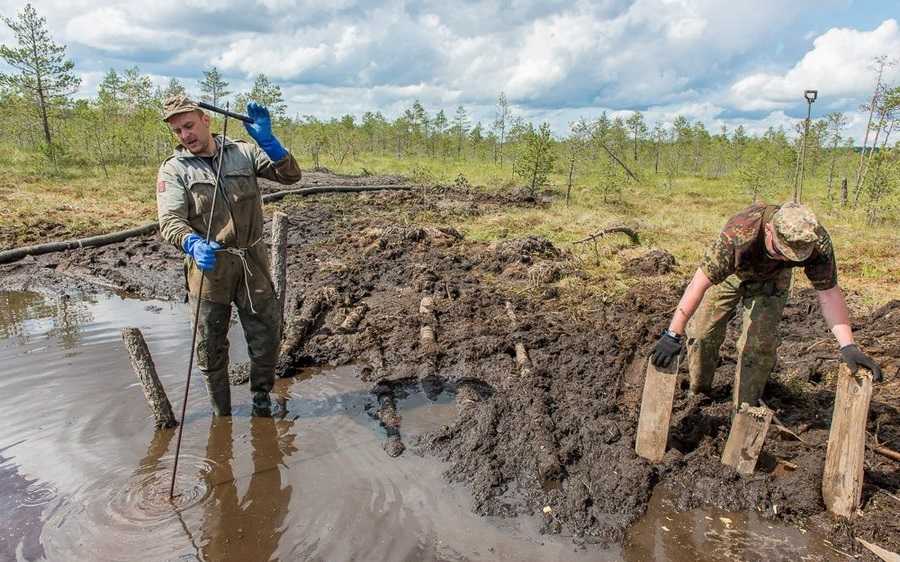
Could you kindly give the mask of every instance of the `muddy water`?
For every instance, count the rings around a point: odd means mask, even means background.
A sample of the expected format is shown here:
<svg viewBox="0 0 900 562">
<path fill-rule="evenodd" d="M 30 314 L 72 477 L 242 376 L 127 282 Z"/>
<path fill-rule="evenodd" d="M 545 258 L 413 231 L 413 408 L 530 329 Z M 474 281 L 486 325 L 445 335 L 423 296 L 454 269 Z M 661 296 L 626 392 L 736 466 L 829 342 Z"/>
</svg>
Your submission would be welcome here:
<svg viewBox="0 0 900 562">
<path fill-rule="evenodd" d="M 234 417 L 212 420 L 202 382 L 196 375 L 192 383 L 174 503 L 167 499 L 175 445 L 173 431 L 153 432 L 148 410 L 119 337 L 122 326 L 137 326 L 143 331 L 173 404 L 180 405 L 189 336 L 186 306 L 167 302 L 124 300 L 115 296 L 44 296 L 32 293 L 0 293 L 0 560 L 95 560 L 99 561 L 188 560 L 630 560 L 830 560 L 820 541 L 793 529 L 777 527 L 758 518 L 698 510 L 676 515 L 658 493 L 648 514 L 631 532 L 625 549 L 578 549 L 569 538 L 541 536 L 539 518 L 499 520 L 472 515 L 467 490 L 442 480 L 440 462 L 408 452 L 393 460 L 381 448 L 385 433 L 369 413 L 374 398 L 352 368 L 308 371 L 298 378 L 279 381 L 275 392 L 288 414 L 278 419 L 251 418 L 247 385 L 233 388 Z M 452 394 L 412 391 L 397 403 L 405 441 L 450 422 L 457 413 Z M 238 325 L 232 326 L 232 359 L 239 362 L 247 357 Z"/>
</svg>

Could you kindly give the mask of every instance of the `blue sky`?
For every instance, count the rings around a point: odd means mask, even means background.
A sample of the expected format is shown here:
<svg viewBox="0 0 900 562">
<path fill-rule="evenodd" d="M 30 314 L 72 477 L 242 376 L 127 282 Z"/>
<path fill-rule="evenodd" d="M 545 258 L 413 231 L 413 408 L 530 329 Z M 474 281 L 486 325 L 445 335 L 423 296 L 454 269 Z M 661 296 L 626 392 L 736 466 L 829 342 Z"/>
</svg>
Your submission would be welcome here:
<svg viewBox="0 0 900 562">
<path fill-rule="evenodd" d="M 431 113 L 443 108 L 450 116 L 460 104 L 485 125 L 492 121 L 496 96 L 504 90 L 517 114 L 531 121 L 549 121 L 557 134 L 565 134 L 569 123 L 581 117 L 594 118 L 602 111 L 624 115 L 635 109 L 644 112 L 649 122 L 669 122 L 678 114 L 704 122 L 712 131 L 741 124 L 756 133 L 780 124 L 789 129 L 806 113 L 802 90 L 812 87 L 821 91 L 813 115 L 842 110 L 851 118 L 850 133 L 860 139 L 865 117 L 858 108 L 872 92 L 873 76 L 868 64 L 875 55 L 900 56 L 900 0 L 746 0 L 609 0 L 564 2 L 552 0 L 437 1 L 187 0 L 158 0 L 149 4 L 111 0 L 36 0 L 32 5 L 46 18 L 56 41 L 64 43 L 83 78 L 81 95 L 92 95 L 100 78 L 110 68 L 120 70 L 135 64 L 162 85 L 175 76 L 194 91 L 202 70 L 216 64 L 236 92 L 247 89 L 255 73 L 264 72 L 283 88 L 290 113 L 325 118 L 376 109 L 393 118 L 417 97 Z M 24 2 L 0 0 L 0 12 L 7 17 L 22 9 Z M 888 74 L 889 81 L 900 82 L 900 68 L 894 66 Z M 2 29 L 0 42 L 9 42 L 9 31 Z"/>
</svg>

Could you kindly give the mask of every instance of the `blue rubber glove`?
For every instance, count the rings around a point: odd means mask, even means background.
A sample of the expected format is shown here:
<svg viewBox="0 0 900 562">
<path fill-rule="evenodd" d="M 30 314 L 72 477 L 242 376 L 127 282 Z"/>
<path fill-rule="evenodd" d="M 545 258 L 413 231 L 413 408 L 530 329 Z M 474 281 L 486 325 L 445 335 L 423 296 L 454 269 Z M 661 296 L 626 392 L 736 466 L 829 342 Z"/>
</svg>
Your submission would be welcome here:
<svg viewBox="0 0 900 562">
<path fill-rule="evenodd" d="M 244 122 L 245 129 L 248 133 L 273 162 L 278 162 L 288 155 L 288 151 L 284 148 L 272 132 L 271 120 L 269 112 L 265 107 L 251 101 L 247 106 L 248 116 L 255 122 L 251 123 Z"/>
<path fill-rule="evenodd" d="M 182 246 L 186 254 L 191 255 L 194 260 L 202 271 L 210 271 L 214 269 L 216 262 L 215 251 L 222 248 L 216 241 L 206 242 L 204 238 L 194 233 L 187 235 Z"/>
</svg>

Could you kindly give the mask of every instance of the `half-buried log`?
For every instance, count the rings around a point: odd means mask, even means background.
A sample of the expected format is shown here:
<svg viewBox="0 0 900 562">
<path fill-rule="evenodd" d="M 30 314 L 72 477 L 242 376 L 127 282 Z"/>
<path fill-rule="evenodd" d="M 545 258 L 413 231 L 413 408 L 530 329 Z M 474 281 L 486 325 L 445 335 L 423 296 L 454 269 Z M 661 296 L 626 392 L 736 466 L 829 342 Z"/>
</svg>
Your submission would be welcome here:
<svg viewBox="0 0 900 562">
<path fill-rule="evenodd" d="M 726 444 L 721 458 L 721 462 L 736 469 L 739 474 L 748 475 L 753 473 L 769 427 L 773 417 L 773 411 L 765 407 L 750 407 L 745 401 L 734 417 Z"/>
<path fill-rule="evenodd" d="M 355 331 L 357 327 L 364 317 L 369 307 L 364 303 L 363 303 L 358 306 L 354 307 L 338 327 L 336 332 L 343 334 L 347 334 Z"/>
<path fill-rule="evenodd" d="M 652 462 L 659 462 L 664 456 L 667 442 L 677 377 L 678 364 L 676 360 L 674 371 L 668 372 L 658 370 L 648 359 L 635 447 L 635 451 L 638 455 Z"/>
<path fill-rule="evenodd" d="M 317 290 L 304 300 L 299 314 L 291 317 L 287 324 L 275 372 L 278 377 L 287 377 L 292 375 L 294 366 L 298 363 L 306 342 L 318 326 L 320 318 L 325 315 L 337 296 L 336 290 L 331 287 L 325 287 Z"/>
<path fill-rule="evenodd" d="M 288 224 L 288 218 L 286 214 L 277 210 L 273 215 L 272 222 L 271 270 L 276 299 L 278 303 L 278 309 L 284 326 L 284 311 L 286 284 L 287 261 L 286 259 Z"/>
<path fill-rule="evenodd" d="M 862 369 L 853 376 L 847 366 L 842 364 L 839 371 L 835 397 L 835 403 L 825 460 L 825 464 L 822 483 L 822 491 L 824 502 L 829 511 L 839 516 L 850 517 L 859 507 L 862 492 L 866 435 L 865 431 L 872 390 L 872 376 Z"/>
<path fill-rule="evenodd" d="M 132 366 L 137 375 L 149 406 L 154 416 L 156 429 L 176 426 L 177 422 L 170 403 L 159 379 L 151 356 L 142 333 L 136 328 L 124 328 L 121 333 L 129 354 Z"/>
</svg>

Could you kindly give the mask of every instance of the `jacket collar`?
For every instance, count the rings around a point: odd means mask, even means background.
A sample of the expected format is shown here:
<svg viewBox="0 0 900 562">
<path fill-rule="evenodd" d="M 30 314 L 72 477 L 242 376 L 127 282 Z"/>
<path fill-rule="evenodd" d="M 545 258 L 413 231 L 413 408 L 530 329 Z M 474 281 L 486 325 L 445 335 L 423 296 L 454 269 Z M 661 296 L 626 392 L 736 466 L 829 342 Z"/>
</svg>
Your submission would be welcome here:
<svg viewBox="0 0 900 562">
<path fill-rule="evenodd" d="M 200 156 L 195 155 L 180 143 L 178 143 L 175 148 L 173 156 L 177 158 L 200 158 Z M 213 139 L 216 145 L 216 151 L 217 153 L 221 145 L 223 137 L 226 149 L 237 145 L 231 138 L 224 137 L 217 133 L 212 133 Z"/>
</svg>

